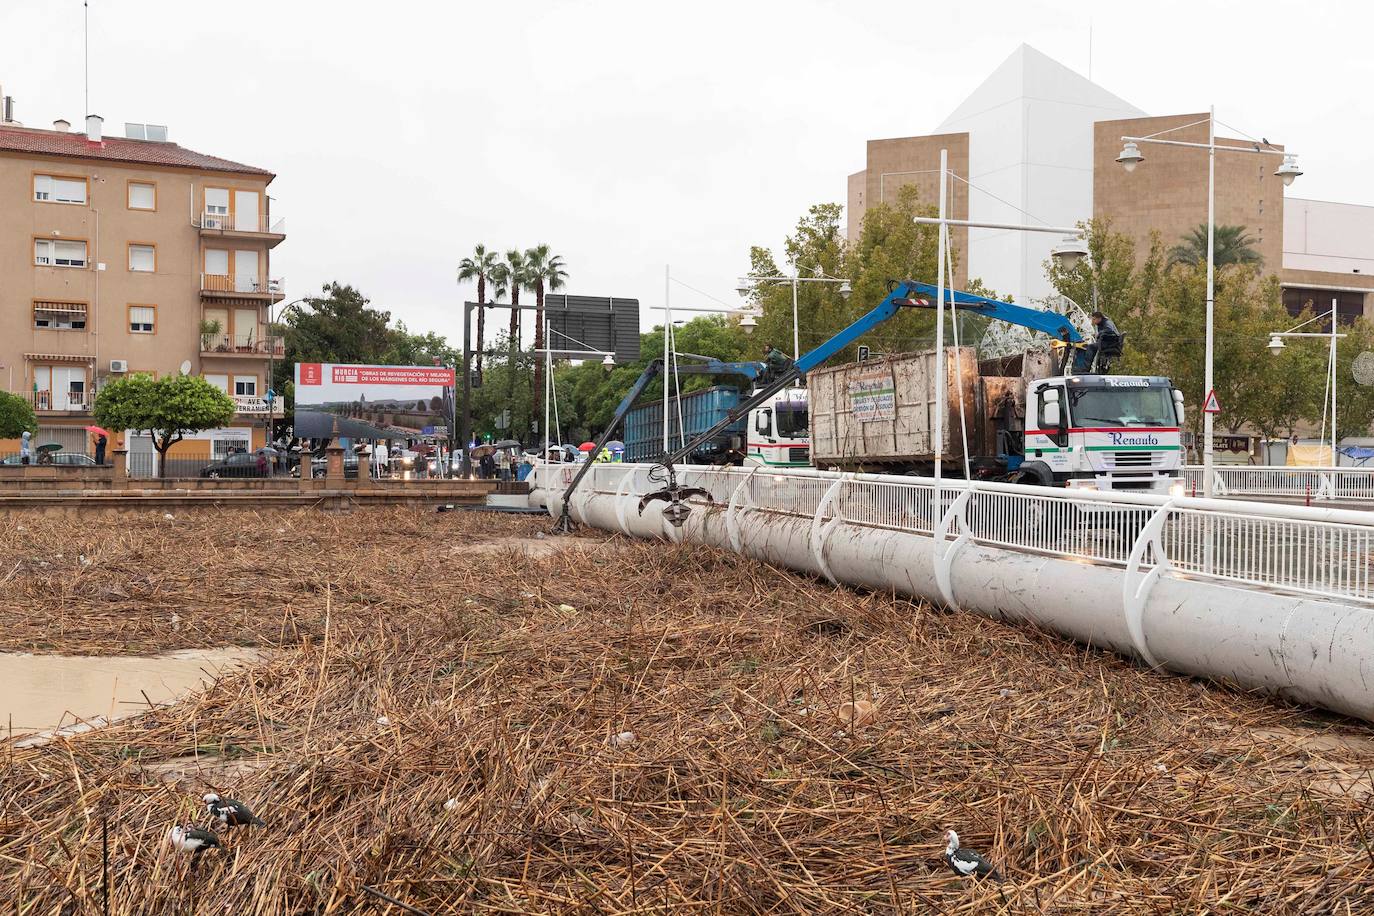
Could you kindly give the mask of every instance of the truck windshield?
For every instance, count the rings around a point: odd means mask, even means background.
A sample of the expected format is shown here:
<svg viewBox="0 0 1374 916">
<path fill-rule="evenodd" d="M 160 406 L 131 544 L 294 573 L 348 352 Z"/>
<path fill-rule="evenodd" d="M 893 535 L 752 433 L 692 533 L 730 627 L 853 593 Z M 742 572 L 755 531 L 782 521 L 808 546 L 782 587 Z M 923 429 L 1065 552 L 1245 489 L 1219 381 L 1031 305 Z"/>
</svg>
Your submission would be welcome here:
<svg viewBox="0 0 1374 916">
<path fill-rule="evenodd" d="M 774 413 L 778 436 L 789 438 L 805 438 L 809 432 L 809 422 L 808 405 L 804 403 L 788 402 L 781 402 L 774 405 Z"/>
<path fill-rule="evenodd" d="M 1072 424 L 1079 427 L 1110 426 L 1169 427 L 1177 424 L 1171 390 L 1165 386 L 1128 388 L 1124 387 L 1084 387 L 1070 390 Z"/>
</svg>

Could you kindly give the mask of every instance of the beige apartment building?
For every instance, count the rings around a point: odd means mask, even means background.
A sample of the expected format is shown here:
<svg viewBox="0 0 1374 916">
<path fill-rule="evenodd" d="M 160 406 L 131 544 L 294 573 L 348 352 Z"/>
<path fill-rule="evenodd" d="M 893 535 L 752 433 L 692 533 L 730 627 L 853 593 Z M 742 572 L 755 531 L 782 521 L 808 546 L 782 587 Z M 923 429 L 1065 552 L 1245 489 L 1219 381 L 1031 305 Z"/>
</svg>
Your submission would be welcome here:
<svg viewBox="0 0 1374 916">
<path fill-rule="evenodd" d="M 1025 44 L 1011 55 L 929 135 L 867 141 L 864 169 L 847 177 L 848 237 L 857 238 L 866 208 L 892 200 L 903 184 L 917 184 L 922 201 L 936 202 L 940 149 L 947 149 L 951 171 L 949 216 L 983 222 L 1071 226 L 1088 217 L 1106 217 L 1143 251 L 1153 231 L 1170 247 L 1207 219 L 1208 159 L 1205 151 L 1145 143 L 1139 148 L 1147 160 L 1129 173 L 1117 161 L 1125 136 L 1143 137 L 1169 130 L 1168 139 L 1206 143 L 1207 112 L 1153 117 Z M 1288 189 L 1274 173 L 1283 160 L 1280 156 L 1220 152 L 1216 159 L 1216 224 L 1245 226 L 1268 271 L 1280 277 L 1285 304 L 1295 314 L 1310 302 L 1317 309 L 1329 308 L 1333 298 L 1344 321 L 1374 313 L 1374 207 L 1296 197 L 1303 180 Z M 956 284 L 975 276 L 1000 294 L 1012 294 L 1020 303 L 1042 300 L 1053 293 L 1042 269 L 1059 236 L 996 230 L 962 230 L 951 235 L 958 258 Z M 1265 139 L 1225 139 L 1221 130 L 1218 143 L 1245 146 Z M 1283 151 L 1281 141 L 1268 148 Z"/>
<path fill-rule="evenodd" d="M 59 443 L 64 450 L 87 451 L 93 401 L 103 383 L 140 372 L 162 376 L 183 371 L 203 376 L 232 396 L 238 409 L 232 424 L 174 446 L 171 457 L 205 458 L 264 443 L 269 421 L 265 396 L 271 360 L 283 357 L 281 341 L 269 333 L 269 307 L 283 297 L 281 280 L 272 278 L 271 253 L 284 238 L 284 225 L 272 212 L 267 190 L 275 175 L 266 170 L 189 150 L 167 140 L 165 127 L 129 123 L 123 137 L 104 136 L 102 119 L 93 115 L 79 131 L 60 120 L 47 130 L 0 122 L 0 385 L 31 400 L 41 426 L 37 441 Z M 151 450 L 151 441 L 135 435 L 125 442 L 134 457 Z M 0 441 L 0 451 L 15 451 L 17 443 Z"/>
</svg>

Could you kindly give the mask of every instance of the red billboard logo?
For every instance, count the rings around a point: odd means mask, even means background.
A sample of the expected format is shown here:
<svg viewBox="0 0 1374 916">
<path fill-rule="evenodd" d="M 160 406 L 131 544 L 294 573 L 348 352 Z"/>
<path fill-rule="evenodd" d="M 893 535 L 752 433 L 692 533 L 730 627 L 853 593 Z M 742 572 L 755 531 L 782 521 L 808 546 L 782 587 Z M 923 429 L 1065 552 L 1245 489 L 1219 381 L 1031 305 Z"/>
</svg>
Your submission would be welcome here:
<svg viewBox="0 0 1374 916">
<path fill-rule="evenodd" d="M 303 363 L 299 365 L 299 385 L 322 385 L 322 364 L 318 363 Z"/>
</svg>

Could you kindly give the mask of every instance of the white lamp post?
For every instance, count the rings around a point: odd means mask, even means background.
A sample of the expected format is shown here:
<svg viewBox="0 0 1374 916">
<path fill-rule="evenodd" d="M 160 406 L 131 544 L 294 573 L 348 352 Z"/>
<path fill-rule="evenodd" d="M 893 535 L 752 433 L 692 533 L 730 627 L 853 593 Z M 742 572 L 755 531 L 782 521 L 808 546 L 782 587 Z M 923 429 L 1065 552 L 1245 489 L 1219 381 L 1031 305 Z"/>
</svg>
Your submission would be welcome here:
<svg viewBox="0 0 1374 916">
<path fill-rule="evenodd" d="M 1329 313 L 1330 327 L 1327 332 L 1299 332 L 1298 329 L 1324 316 L 1318 315 L 1285 332 L 1272 332 L 1267 346 L 1273 356 L 1279 356 L 1286 347 L 1283 338 L 1329 338 L 1329 352 L 1328 381 L 1329 401 L 1324 404 L 1324 423 L 1328 407 L 1330 414 L 1331 453 L 1333 467 L 1338 462 L 1336 449 L 1337 443 L 1336 416 L 1337 405 L 1336 394 L 1337 370 L 1337 340 L 1348 335 L 1337 332 L 1337 299 L 1333 296 Z"/>
<path fill-rule="evenodd" d="M 1116 160 L 1129 173 L 1145 160 L 1138 145 L 1144 143 L 1208 150 L 1207 274 L 1204 401 L 1214 389 L 1213 359 L 1214 349 L 1215 275 L 1214 247 L 1215 225 L 1215 156 L 1218 151 L 1280 156 L 1284 160 L 1275 173 L 1287 187 L 1302 173 L 1293 154 L 1270 148 L 1265 144 L 1256 143 L 1249 147 L 1217 145 L 1215 134 L 1215 110 L 1213 106 L 1205 120 L 1208 125 L 1208 140 L 1206 144 L 1165 139 L 1160 139 L 1160 135 L 1204 123 L 1199 121 L 1143 137 L 1122 136 L 1123 148 Z M 1214 414 L 1203 411 L 1203 431 L 1204 497 L 1213 496 L 1214 473 L 1213 436 Z"/>
<path fill-rule="evenodd" d="M 826 274 L 818 267 L 810 268 L 818 275 L 813 277 L 800 277 L 801 265 L 798 265 L 793 275 L 776 275 L 740 278 L 736 290 L 742 298 L 751 294 L 755 286 L 762 282 L 790 282 L 792 289 L 792 299 L 794 351 L 793 360 L 799 358 L 798 292 L 798 283 L 813 282 L 838 284 L 838 292 L 847 300 L 852 290 L 848 280 L 832 277 Z M 746 332 L 757 324 L 752 322 Z"/>
</svg>

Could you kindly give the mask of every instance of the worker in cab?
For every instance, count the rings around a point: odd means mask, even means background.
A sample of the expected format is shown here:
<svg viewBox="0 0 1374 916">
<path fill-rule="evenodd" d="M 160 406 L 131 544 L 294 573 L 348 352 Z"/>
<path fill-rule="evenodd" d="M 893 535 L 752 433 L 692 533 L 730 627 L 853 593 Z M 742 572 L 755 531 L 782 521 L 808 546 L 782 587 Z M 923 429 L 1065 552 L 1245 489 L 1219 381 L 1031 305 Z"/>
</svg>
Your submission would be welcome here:
<svg viewBox="0 0 1374 916">
<path fill-rule="evenodd" d="M 1113 361 L 1121 356 L 1123 351 L 1123 337 L 1110 318 L 1100 311 L 1094 311 L 1091 315 L 1091 321 L 1095 329 L 1095 341 L 1083 348 L 1075 358 L 1075 371 L 1082 373 L 1097 371 L 1102 374 L 1107 374 Z"/>
<path fill-rule="evenodd" d="M 765 343 L 763 350 L 763 361 L 765 365 L 765 372 L 764 381 L 776 379 L 786 372 L 792 366 L 792 360 L 770 343 Z"/>
</svg>

